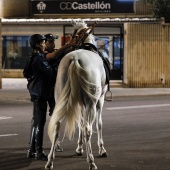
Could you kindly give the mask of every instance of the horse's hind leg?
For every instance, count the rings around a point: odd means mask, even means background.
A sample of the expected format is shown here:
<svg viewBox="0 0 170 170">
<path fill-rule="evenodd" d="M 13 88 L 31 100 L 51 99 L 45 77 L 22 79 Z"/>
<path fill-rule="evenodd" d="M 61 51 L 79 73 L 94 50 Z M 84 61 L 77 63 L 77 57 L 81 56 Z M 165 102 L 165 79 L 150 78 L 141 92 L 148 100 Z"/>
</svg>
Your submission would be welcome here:
<svg viewBox="0 0 170 170">
<path fill-rule="evenodd" d="M 52 170 L 53 168 L 53 161 L 55 158 L 55 144 L 58 139 L 60 126 L 60 122 L 59 121 L 54 129 L 53 136 L 53 137 L 51 149 L 49 154 L 48 155 L 48 161 L 45 166 L 45 169 L 48 170 Z"/>
<path fill-rule="evenodd" d="M 89 170 L 97 170 L 97 167 L 94 162 L 94 158 L 92 152 L 91 143 L 92 129 L 92 125 L 94 121 L 96 114 L 96 107 L 93 105 L 92 107 L 88 106 L 89 107 L 88 109 L 86 105 L 86 121 L 84 125 L 84 131 L 85 139 L 86 147 L 87 157 L 87 161 L 89 164 Z"/>
<path fill-rule="evenodd" d="M 79 137 L 77 142 L 78 146 L 77 145 L 76 153 L 78 156 L 82 156 L 83 152 L 83 131 L 81 127 L 79 127 Z"/>
<path fill-rule="evenodd" d="M 100 157 L 107 157 L 107 153 L 104 147 L 104 145 L 102 133 L 102 110 L 104 102 L 104 95 L 102 95 L 97 104 L 97 112 L 98 116 L 97 114 L 96 125 L 98 137 L 98 141 L 99 153 Z"/>
</svg>

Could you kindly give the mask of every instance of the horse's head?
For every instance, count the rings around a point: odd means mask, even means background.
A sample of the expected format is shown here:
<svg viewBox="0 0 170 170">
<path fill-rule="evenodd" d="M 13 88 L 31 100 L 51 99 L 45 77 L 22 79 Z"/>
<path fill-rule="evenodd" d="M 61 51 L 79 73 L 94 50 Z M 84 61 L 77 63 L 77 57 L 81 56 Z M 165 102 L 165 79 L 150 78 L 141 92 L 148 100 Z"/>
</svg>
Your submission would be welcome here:
<svg viewBox="0 0 170 170">
<path fill-rule="evenodd" d="M 91 28 L 87 26 L 87 24 L 83 21 L 85 20 L 80 19 L 82 20 L 75 21 L 77 20 L 72 20 L 73 30 L 73 37 L 79 33 L 81 31 L 86 29 L 86 33 L 89 34 L 84 41 L 84 43 L 90 43 L 96 46 L 95 38 L 94 37 L 92 33 L 91 35 Z"/>
</svg>

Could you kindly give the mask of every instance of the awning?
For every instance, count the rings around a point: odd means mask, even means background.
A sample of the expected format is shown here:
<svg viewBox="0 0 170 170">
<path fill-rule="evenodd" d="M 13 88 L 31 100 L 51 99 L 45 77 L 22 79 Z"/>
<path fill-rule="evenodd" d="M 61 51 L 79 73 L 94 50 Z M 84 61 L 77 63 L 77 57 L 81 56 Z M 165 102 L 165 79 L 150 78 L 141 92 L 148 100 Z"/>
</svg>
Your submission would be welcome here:
<svg viewBox="0 0 170 170">
<path fill-rule="evenodd" d="M 46 23 L 55 24 L 69 24 L 72 20 L 72 18 L 64 19 L 60 18 L 56 19 L 9 19 L 1 18 L 2 24 L 34 24 L 48 24 Z M 104 22 L 119 23 L 136 22 L 154 23 L 162 23 L 163 21 L 162 19 L 152 18 L 85 18 L 87 19 L 82 19 L 86 22 Z M 76 20 L 81 20 L 81 18 L 76 18 L 78 19 L 73 19 Z"/>
</svg>

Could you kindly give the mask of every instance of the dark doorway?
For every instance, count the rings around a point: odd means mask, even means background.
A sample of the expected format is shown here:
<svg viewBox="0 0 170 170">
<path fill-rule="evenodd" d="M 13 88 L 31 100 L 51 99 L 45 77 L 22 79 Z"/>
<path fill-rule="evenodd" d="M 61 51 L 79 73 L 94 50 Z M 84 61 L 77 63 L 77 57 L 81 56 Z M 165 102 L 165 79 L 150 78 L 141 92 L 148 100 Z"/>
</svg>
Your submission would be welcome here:
<svg viewBox="0 0 170 170">
<path fill-rule="evenodd" d="M 120 35 L 114 35 L 113 38 L 113 64 L 112 62 L 113 66 L 112 64 L 111 78 L 113 80 L 122 80 L 123 76 L 123 37 Z"/>
</svg>

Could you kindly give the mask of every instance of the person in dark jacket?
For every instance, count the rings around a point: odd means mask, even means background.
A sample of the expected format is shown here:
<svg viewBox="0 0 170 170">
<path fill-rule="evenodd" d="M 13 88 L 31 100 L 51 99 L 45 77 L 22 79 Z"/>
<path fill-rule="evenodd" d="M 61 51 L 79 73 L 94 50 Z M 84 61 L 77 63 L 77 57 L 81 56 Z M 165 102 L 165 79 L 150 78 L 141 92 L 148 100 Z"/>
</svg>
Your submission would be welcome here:
<svg viewBox="0 0 170 170">
<path fill-rule="evenodd" d="M 44 128 L 46 120 L 46 116 L 47 108 L 48 103 L 47 103 L 53 92 L 53 81 L 54 77 L 53 70 L 50 64 L 49 65 L 49 60 L 54 59 L 59 59 L 65 50 L 70 49 L 70 45 L 66 45 L 62 47 L 58 50 L 51 53 L 46 53 L 45 50 L 46 48 L 45 43 L 46 37 L 43 35 L 39 34 L 35 34 L 30 37 L 30 45 L 32 49 L 32 54 L 31 58 L 30 63 L 31 76 L 30 77 L 26 77 L 28 81 L 27 87 L 29 91 L 31 98 L 31 102 L 33 102 L 33 113 L 31 129 L 31 133 L 29 145 L 29 148 L 27 152 L 27 157 L 30 158 L 34 158 L 37 160 L 47 160 L 47 155 L 44 153 L 43 148 L 43 140 Z"/>
<path fill-rule="evenodd" d="M 57 59 L 53 59 L 49 60 L 49 64 L 50 64 L 53 70 L 53 84 L 54 82 L 53 87 L 53 91 L 51 96 L 48 101 L 49 107 L 50 108 L 49 111 L 49 115 L 51 116 L 53 112 L 55 105 L 54 91 L 56 80 L 58 68 L 60 61 L 63 58 L 58 59 L 60 60 Z M 55 49 L 55 39 L 58 39 L 58 36 L 54 36 L 53 34 L 49 33 L 45 35 L 46 39 L 45 41 L 46 49 L 47 52 L 50 53 L 54 52 L 54 51 L 58 49 Z M 56 149 L 54 149 L 58 152 L 62 152 L 63 150 L 64 149 L 60 146 L 60 142 L 58 140 L 57 142 Z"/>
<path fill-rule="evenodd" d="M 51 53 L 55 51 L 55 39 L 58 39 L 58 36 L 54 36 L 54 35 L 50 33 L 45 35 L 46 38 L 45 43 L 46 47 L 46 51 L 49 53 Z M 49 59 L 49 64 L 51 65 L 53 72 L 53 92 L 54 90 L 55 83 L 56 81 L 57 71 L 59 63 L 58 64 L 57 59 L 51 59 L 50 61 Z M 49 115 L 51 116 L 55 106 L 54 91 L 53 94 L 50 99 L 49 97 L 49 102 L 48 100 L 49 106 Z"/>
</svg>

